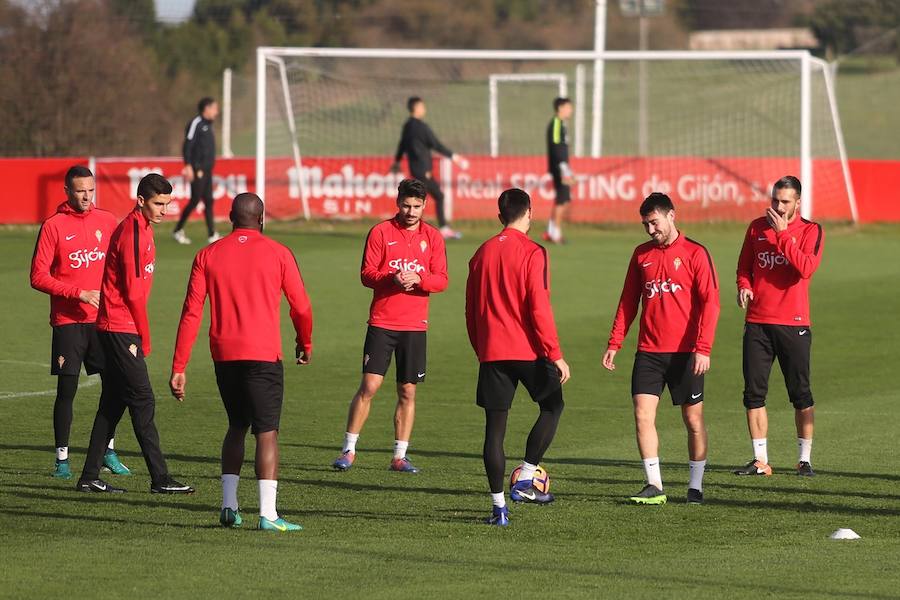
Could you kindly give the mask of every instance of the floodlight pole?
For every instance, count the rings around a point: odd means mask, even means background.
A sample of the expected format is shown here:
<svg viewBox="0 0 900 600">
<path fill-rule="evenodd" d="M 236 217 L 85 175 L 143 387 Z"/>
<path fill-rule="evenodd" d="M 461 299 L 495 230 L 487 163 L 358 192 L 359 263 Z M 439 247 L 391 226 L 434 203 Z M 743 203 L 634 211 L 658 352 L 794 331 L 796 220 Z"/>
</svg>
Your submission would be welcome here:
<svg viewBox="0 0 900 600">
<path fill-rule="evenodd" d="M 603 58 L 594 58 L 594 67 L 592 109 L 592 133 L 591 156 L 595 158 L 602 156 L 602 134 L 605 64 Z M 601 52 L 605 51 L 607 0 L 596 0 L 595 13 L 594 52 Z"/>
</svg>

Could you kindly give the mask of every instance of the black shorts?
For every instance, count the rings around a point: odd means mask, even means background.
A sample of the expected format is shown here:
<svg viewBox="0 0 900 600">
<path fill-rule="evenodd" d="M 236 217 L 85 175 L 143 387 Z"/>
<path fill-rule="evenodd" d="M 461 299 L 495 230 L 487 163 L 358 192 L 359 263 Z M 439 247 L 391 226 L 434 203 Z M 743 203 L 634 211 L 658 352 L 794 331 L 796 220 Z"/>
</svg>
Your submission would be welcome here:
<svg viewBox="0 0 900 600">
<path fill-rule="evenodd" d="M 397 361 L 396 370 L 396 383 L 419 383 L 424 381 L 426 372 L 426 331 L 395 331 L 369 325 L 365 339 L 362 368 L 362 372 L 384 376 L 390 366 L 392 355 L 396 354 Z"/>
<path fill-rule="evenodd" d="M 283 365 L 281 361 L 272 362 L 256 361 L 222 361 L 215 363 L 216 378 L 222 401 L 227 413 L 230 427 L 243 429 L 250 427 L 253 434 L 279 430 L 284 391 Z"/>
<path fill-rule="evenodd" d="M 546 359 L 540 359 L 533 361 L 523 361 L 517 360 L 484 362 L 480 365 L 475 404 L 487 410 L 510 410 L 519 381 L 523 384 L 534 402 L 538 403 L 542 409 L 552 410 L 563 405 L 562 387 L 558 370 L 552 362 Z"/>
<path fill-rule="evenodd" d="M 804 409 L 814 405 L 809 379 L 812 334 L 810 326 L 801 326 L 746 323 L 743 338 L 743 366 L 744 384 L 743 403 L 746 408 L 759 408 L 765 406 L 768 389 L 768 382 L 773 362 L 777 357 L 786 385 L 789 399 L 796 409 Z"/>
<path fill-rule="evenodd" d="M 83 363 L 87 374 L 91 375 L 103 371 L 105 364 L 105 355 L 94 323 L 78 323 L 56 326 L 52 327 L 52 336 L 50 370 L 51 375 L 79 375 Z"/>
<path fill-rule="evenodd" d="M 563 179 L 561 173 L 553 172 L 552 174 L 555 193 L 555 198 L 554 203 L 557 205 L 563 205 L 569 203 L 571 200 L 571 195 L 570 186 L 563 183 Z"/>
<path fill-rule="evenodd" d="M 632 383 L 631 390 L 632 396 L 639 394 L 647 394 L 661 397 L 663 389 L 668 385 L 673 405 L 677 406 L 697 404 L 703 401 L 704 385 L 704 375 L 693 374 L 694 360 L 694 353 L 688 352 L 662 353 L 638 351 L 635 356 L 632 374 Z"/>
</svg>

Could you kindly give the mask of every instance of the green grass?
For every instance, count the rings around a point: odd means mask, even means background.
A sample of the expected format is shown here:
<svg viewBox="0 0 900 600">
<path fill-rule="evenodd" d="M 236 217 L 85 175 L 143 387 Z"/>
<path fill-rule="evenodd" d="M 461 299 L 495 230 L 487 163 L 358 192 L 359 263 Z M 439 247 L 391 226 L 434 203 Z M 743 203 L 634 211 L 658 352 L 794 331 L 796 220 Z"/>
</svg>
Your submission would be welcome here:
<svg viewBox="0 0 900 600">
<path fill-rule="evenodd" d="M 463 294 L 467 258 L 493 230 L 484 226 L 463 227 L 467 238 L 449 246 L 451 288 L 432 299 L 428 381 L 421 386 L 411 456 L 423 471 L 412 477 L 386 471 L 392 440 L 392 385 L 380 393 L 360 442 L 356 466 L 349 473 L 333 473 L 328 466 L 338 452 L 349 398 L 355 389 L 370 294 L 359 285 L 357 267 L 365 230 L 362 225 L 278 224 L 272 234 L 296 252 L 314 305 L 316 323 L 313 365 L 286 368 L 286 398 L 282 422 L 280 512 L 307 529 L 293 536 L 217 528 L 220 496 L 218 454 L 225 423 L 203 334 L 198 340 L 188 374 L 188 400 L 181 405 L 168 396 L 166 384 L 176 326 L 193 250 L 172 243 L 166 226 L 160 234 L 155 286 L 150 304 L 154 352 L 148 361 L 157 395 L 157 423 L 172 473 L 198 488 L 192 497 L 151 497 L 146 470 L 127 419 L 119 426 L 118 448 L 135 475 L 113 480 L 130 491 L 117 497 L 76 495 L 72 482 L 52 481 L 52 390 L 26 398 L 11 395 L 52 389 L 56 383 L 47 373 L 50 330 L 46 322 L 47 298 L 27 288 L 27 275 L 35 229 L 0 230 L 0 287 L 3 291 L 0 403 L 0 597 L 201 597 L 446 598 L 538 594 L 561 598 L 638 596 L 723 598 L 896 597 L 900 586 L 900 461 L 896 441 L 900 395 L 893 374 L 898 359 L 900 229 L 888 226 L 858 230 L 828 227 L 823 264 L 812 283 L 814 331 L 813 382 L 818 417 L 813 462 L 820 476 L 802 481 L 790 473 L 796 458 L 792 413 L 776 368 L 770 398 L 770 458 L 777 474 L 766 480 L 736 478 L 728 472 L 751 455 L 741 405 L 740 312 L 733 303 L 733 271 L 743 230 L 737 226 L 691 226 L 689 234 L 709 245 L 722 279 L 722 314 L 707 383 L 706 412 L 711 443 L 704 506 L 686 506 L 687 458 L 681 415 L 663 399 L 658 416 L 664 477 L 671 502 L 663 507 L 632 507 L 621 501 L 643 485 L 628 395 L 633 332 L 613 374 L 599 365 L 630 249 L 645 238 L 638 226 L 621 229 L 571 228 L 571 245 L 551 249 L 554 302 L 563 347 L 573 371 L 559 433 L 545 459 L 559 501 L 550 507 L 513 507 L 511 527 L 502 531 L 479 524 L 490 508 L 481 461 L 482 413 L 474 404 L 476 364 L 463 327 Z M 71 443 L 73 469 L 80 470 L 99 389 L 95 385 L 79 392 Z M 510 470 L 519 459 L 536 408 L 521 393 L 512 410 L 506 446 Z M 239 496 L 248 522 L 255 522 L 256 486 L 248 463 Z M 827 536 L 838 527 L 854 528 L 863 540 L 837 543 Z"/>
</svg>

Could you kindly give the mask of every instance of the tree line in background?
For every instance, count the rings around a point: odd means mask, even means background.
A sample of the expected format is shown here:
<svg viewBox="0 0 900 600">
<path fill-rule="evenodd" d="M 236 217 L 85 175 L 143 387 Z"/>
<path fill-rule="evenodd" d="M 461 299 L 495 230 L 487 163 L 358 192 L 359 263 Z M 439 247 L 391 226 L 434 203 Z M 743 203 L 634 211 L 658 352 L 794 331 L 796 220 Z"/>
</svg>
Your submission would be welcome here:
<svg viewBox="0 0 900 600">
<path fill-rule="evenodd" d="M 593 47 L 594 0 L 227 0 L 197 0 L 191 19 L 179 24 L 157 23 L 153 0 L 37 0 L 28 3 L 0 0 L 0 79 L 6 83 L 0 91 L 0 116 L 7 128 L 0 140 L 0 156 L 154 155 L 178 153 L 183 126 L 201 95 L 219 95 L 222 70 L 230 67 L 251 77 L 257 45 L 380 47 L 548 49 L 585 49 Z M 665 14 L 651 20 L 651 49 L 685 48 L 690 30 L 811 26 L 829 55 L 847 53 L 871 39 L 878 39 L 883 51 L 897 54 L 900 0 L 668 0 Z M 636 49 L 639 23 L 620 14 L 617 0 L 609 0 L 607 49 Z"/>
</svg>

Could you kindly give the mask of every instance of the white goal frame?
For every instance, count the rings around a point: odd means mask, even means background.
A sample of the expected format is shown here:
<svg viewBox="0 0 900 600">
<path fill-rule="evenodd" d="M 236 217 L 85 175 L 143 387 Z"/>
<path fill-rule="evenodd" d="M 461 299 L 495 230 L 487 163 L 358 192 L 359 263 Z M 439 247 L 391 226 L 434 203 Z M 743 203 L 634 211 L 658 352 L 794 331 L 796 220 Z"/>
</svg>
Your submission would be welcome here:
<svg viewBox="0 0 900 600">
<path fill-rule="evenodd" d="M 811 218 L 815 201 L 812 161 L 812 103 L 811 74 L 813 65 L 822 68 L 833 123 L 853 221 L 858 221 L 858 214 L 837 107 L 832 71 L 826 62 L 813 56 L 805 50 L 759 51 L 603 51 L 467 50 L 360 48 L 269 47 L 258 47 L 256 66 L 257 117 L 256 146 L 256 192 L 265 201 L 266 121 L 266 68 L 270 62 L 279 67 L 289 125 L 292 135 L 294 159 L 297 166 L 305 214 L 308 215 L 307 191 L 300 176 L 300 154 L 283 61 L 284 57 L 305 57 L 434 60 L 514 60 L 587 62 L 602 61 L 649 61 L 682 60 L 688 61 L 737 60 L 799 61 L 800 66 L 800 178 L 804 187 L 804 200 L 800 208 L 804 217 Z M 599 155 L 599 144 L 592 143 L 592 156 Z M 593 121 L 595 125 L 602 120 L 602 115 L 594 113 Z M 594 96 L 599 92 L 600 81 L 594 81 Z"/>
</svg>

